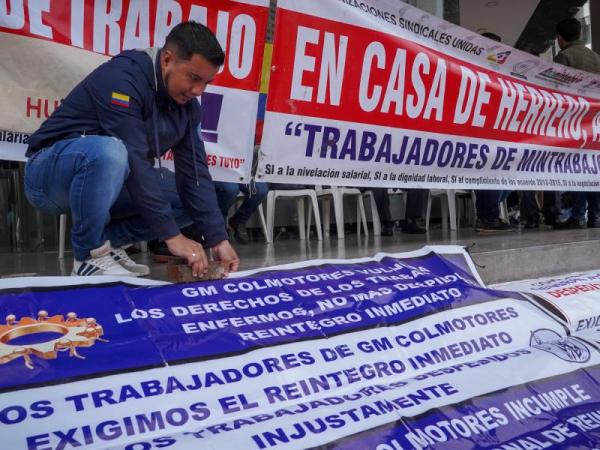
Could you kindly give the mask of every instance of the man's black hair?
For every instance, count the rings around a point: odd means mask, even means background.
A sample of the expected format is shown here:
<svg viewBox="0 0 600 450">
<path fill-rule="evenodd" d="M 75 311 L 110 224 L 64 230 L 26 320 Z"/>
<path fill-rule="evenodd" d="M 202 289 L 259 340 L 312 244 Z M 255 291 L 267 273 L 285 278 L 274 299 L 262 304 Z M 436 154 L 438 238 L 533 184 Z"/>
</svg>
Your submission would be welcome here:
<svg viewBox="0 0 600 450">
<path fill-rule="evenodd" d="M 569 18 L 562 21 L 558 23 L 556 27 L 556 31 L 557 35 L 561 36 L 565 41 L 570 42 L 574 41 L 579 39 L 581 35 L 581 25 L 580 21 L 575 18 Z"/>
<path fill-rule="evenodd" d="M 185 60 L 190 60 L 194 54 L 199 54 L 215 66 L 221 66 L 224 61 L 225 55 L 214 33 L 207 27 L 195 21 L 181 22 L 171 30 L 166 39 L 164 47 L 170 49 L 175 52 L 178 57 Z"/>
</svg>

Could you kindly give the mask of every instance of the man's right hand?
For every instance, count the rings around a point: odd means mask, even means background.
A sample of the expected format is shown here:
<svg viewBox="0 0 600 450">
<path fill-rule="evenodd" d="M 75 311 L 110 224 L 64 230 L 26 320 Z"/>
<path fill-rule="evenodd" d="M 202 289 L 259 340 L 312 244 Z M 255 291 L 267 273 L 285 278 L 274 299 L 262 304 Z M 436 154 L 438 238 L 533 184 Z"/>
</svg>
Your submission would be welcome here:
<svg viewBox="0 0 600 450">
<path fill-rule="evenodd" d="M 195 277 L 200 277 L 206 274 L 208 267 L 208 260 L 203 248 L 200 244 L 193 240 L 189 239 L 182 234 L 179 234 L 171 238 L 165 240 L 169 250 L 173 255 L 186 258 L 189 266 L 192 268 L 192 275 Z"/>
</svg>

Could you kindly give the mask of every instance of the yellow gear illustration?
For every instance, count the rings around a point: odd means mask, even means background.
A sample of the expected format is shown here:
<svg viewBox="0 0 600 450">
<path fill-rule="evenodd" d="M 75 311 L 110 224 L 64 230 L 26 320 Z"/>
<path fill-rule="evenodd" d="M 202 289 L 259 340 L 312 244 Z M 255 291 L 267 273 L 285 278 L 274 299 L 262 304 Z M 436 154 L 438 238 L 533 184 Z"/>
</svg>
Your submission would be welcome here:
<svg viewBox="0 0 600 450">
<path fill-rule="evenodd" d="M 38 312 L 37 320 L 31 317 L 23 317 L 18 322 L 14 315 L 7 315 L 6 320 L 6 325 L 0 325 L 0 364 L 5 364 L 15 359 L 23 357 L 26 365 L 30 370 L 34 368 L 31 356 L 34 355 L 46 359 L 57 359 L 58 352 L 69 350 L 69 356 L 84 359 L 77 351 L 77 347 L 89 347 L 94 345 L 96 340 L 108 342 L 100 337 L 104 334 L 102 327 L 94 318 L 78 318 L 74 312 L 69 312 L 65 319 L 63 315 L 57 315 L 49 317 L 48 312 L 42 310 Z M 49 332 L 61 334 L 57 338 L 33 344 L 12 344 L 11 341 L 23 336 Z"/>
</svg>

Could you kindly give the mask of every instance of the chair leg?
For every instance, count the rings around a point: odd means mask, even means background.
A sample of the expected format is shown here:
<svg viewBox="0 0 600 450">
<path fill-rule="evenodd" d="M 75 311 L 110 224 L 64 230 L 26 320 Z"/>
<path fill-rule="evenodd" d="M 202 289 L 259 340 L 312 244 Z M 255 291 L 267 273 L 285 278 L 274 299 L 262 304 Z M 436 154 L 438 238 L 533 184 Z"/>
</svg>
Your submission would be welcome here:
<svg viewBox="0 0 600 450">
<path fill-rule="evenodd" d="M 259 218 L 261 226 L 262 231 L 266 242 L 268 243 L 272 242 L 269 235 L 268 230 L 266 223 L 262 204 L 258 206 L 258 208 Z"/>
<path fill-rule="evenodd" d="M 269 191 L 267 198 L 267 231 L 268 235 L 267 242 L 273 242 L 274 224 L 274 209 L 276 200 L 276 196 L 274 191 Z"/>
<path fill-rule="evenodd" d="M 507 202 L 505 199 L 504 201 L 500 203 L 499 207 L 500 211 L 500 218 L 506 222 L 509 223 L 509 216 Z"/>
<path fill-rule="evenodd" d="M 448 211 L 449 205 L 448 198 L 447 194 L 444 194 L 440 197 L 441 201 L 441 211 L 442 229 L 445 230 L 448 228 Z"/>
<path fill-rule="evenodd" d="M 476 196 L 475 191 L 471 191 L 471 207 L 469 211 L 469 216 L 470 226 L 475 226 L 476 224 L 477 219 L 476 204 Z"/>
<path fill-rule="evenodd" d="M 425 219 L 425 227 L 427 231 L 429 231 L 430 217 L 431 211 L 432 197 L 431 192 L 429 192 L 428 197 L 426 210 Z"/>
<path fill-rule="evenodd" d="M 363 199 L 362 195 L 358 195 L 357 206 L 357 236 L 360 236 L 360 224 L 361 222 L 364 228 L 364 233 L 367 237 L 369 233 L 366 219 L 366 215 L 364 205 Z"/>
<path fill-rule="evenodd" d="M 318 198 L 317 200 L 316 192 L 315 194 L 314 192 L 310 194 L 311 204 L 312 202 L 312 207 L 315 219 L 315 223 L 316 227 L 318 240 L 321 241 L 323 240 L 323 235 L 321 229 L 321 219 L 319 211 Z"/>
<path fill-rule="evenodd" d="M 360 217 L 360 212 L 359 208 L 358 199 L 357 200 L 356 208 L 357 226 L 357 238 L 360 238 L 360 236 L 362 229 L 362 221 Z"/>
<path fill-rule="evenodd" d="M 377 208 L 374 198 L 373 193 L 369 191 L 367 196 L 369 200 L 371 209 L 372 220 L 373 224 L 373 232 L 374 236 L 381 236 L 381 222 Z"/>
<path fill-rule="evenodd" d="M 58 259 L 64 259 L 65 248 L 66 234 L 66 226 L 67 218 L 66 214 L 61 214 L 59 217 L 59 244 Z"/>
<path fill-rule="evenodd" d="M 328 196 L 324 196 L 322 202 L 323 213 L 321 218 L 322 222 L 323 235 L 326 237 L 330 237 L 330 232 L 331 210 L 331 198 Z"/>
<path fill-rule="evenodd" d="M 303 197 L 298 197 L 296 201 L 298 220 L 299 235 L 301 240 L 306 240 L 307 236 L 305 225 L 304 199 Z"/>
<path fill-rule="evenodd" d="M 458 230 L 458 224 L 456 210 L 456 201 L 455 190 L 447 190 L 447 198 L 450 223 L 450 229 L 454 231 Z"/>
<path fill-rule="evenodd" d="M 344 224 L 343 199 L 342 195 L 341 195 L 336 191 L 333 195 L 334 212 L 335 216 L 338 239 L 345 239 Z"/>
</svg>

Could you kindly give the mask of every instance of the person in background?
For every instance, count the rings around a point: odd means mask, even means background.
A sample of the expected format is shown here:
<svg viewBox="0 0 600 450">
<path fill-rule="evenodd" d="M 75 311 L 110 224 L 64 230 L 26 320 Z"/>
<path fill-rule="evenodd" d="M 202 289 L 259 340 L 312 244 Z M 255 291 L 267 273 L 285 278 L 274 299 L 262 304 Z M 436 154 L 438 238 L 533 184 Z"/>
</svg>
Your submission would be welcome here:
<svg viewBox="0 0 600 450">
<path fill-rule="evenodd" d="M 576 18 L 569 18 L 558 23 L 556 29 L 557 43 L 561 50 L 553 60 L 557 63 L 591 73 L 600 74 L 600 55 L 587 48 L 581 38 L 581 23 Z M 600 228 L 600 192 L 568 192 L 571 202 L 571 217 L 564 222 L 555 224 L 554 229 L 569 229 Z M 586 205 L 587 207 L 587 222 L 586 219 Z"/>
<path fill-rule="evenodd" d="M 244 244 L 249 244 L 249 235 L 246 226 L 247 222 L 261 204 L 266 197 L 269 191 L 268 184 L 251 180 L 250 184 L 242 184 L 226 182 L 215 182 L 215 188 L 220 209 L 231 230 L 231 234 L 237 243 Z M 240 192 L 244 193 L 244 198 L 241 204 L 232 217 L 227 220 L 229 210 L 236 200 Z"/>
<path fill-rule="evenodd" d="M 426 229 L 420 226 L 418 222 L 421 216 L 428 193 L 428 189 L 405 189 L 407 197 L 406 202 L 406 210 L 405 219 L 400 224 L 400 231 L 407 234 L 422 234 L 426 233 Z"/>
<path fill-rule="evenodd" d="M 162 48 L 124 51 L 97 68 L 73 89 L 54 112 L 30 138 L 24 179 L 26 196 L 35 207 L 49 214 L 61 214 L 71 210 L 73 224 L 71 233 L 74 258 L 72 275 L 148 275 L 149 268 L 130 259 L 125 250 L 128 245 L 157 238 L 164 240 L 172 254 L 186 259 L 195 277 L 207 273 L 208 260 L 201 243 L 182 234 L 181 229 L 191 224 L 222 265 L 225 274 L 238 269 L 239 259 L 231 246 L 206 162 L 204 146 L 200 138 L 200 105 L 196 99 L 217 74 L 225 56 L 214 34 L 205 26 L 195 22 L 177 24 L 170 32 Z M 169 149 L 173 149 L 175 174 L 155 169 L 153 162 Z"/>
<path fill-rule="evenodd" d="M 407 197 L 405 218 L 400 225 L 400 229 L 403 233 L 412 234 L 423 234 L 427 231 L 418 224 L 418 219 L 421 215 L 423 208 L 423 198 L 427 190 L 423 189 L 406 189 L 406 193 Z M 375 201 L 380 218 L 381 224 L 381 236 L 393 236 L 394 224 L 391 218 L 390 209 L 389 196 L 387 188 L 372 188 L 368 190 L 373 191 Z"/>
<path fill-rule="evenodd" d="M 477 219 L 475 230 L 479 232 L 513 231 L 514 229 L 509 223 L 505 222 L 499 218 L 500 214 L 500 203 L 508 197 L 509 192 L 497 190 L 475 190 Z M 481 35 L 497 42 L 501 42 L 501 37 L 496 34 L 490 32 L 486 32 Z"/>
<path fill-rule="evenodd" d="M 520 199 L 520 215 L 524 222 L 523 227 L 526 229 L 532 229 L 539 228 L 540 224 L 541 209 L 536 196 L 537 192 L 535 191 L 522 191 Z"/>
<path fill-rule="evenodd" d="M 249 244 L 249 236 L 246 226 L 247 222 L 268 195 L 269 187 L 267 183 L 255 181 L 254 177 L 258 163 L 258 154 L 260 147 L 264 122 L 263 120 L 257 120 L 255 129 L 253 158 L 252 169 L 252 178 L 249 184 L 245 184 L 229 182 L 215 182 L 215 187 L 220 210 L 229 227 L 231 237 L 241 244 Z M 231 207 L 235 203 L 240 191 L 245 196 L 241 204 L 232 217 L 227 220 L 228 214 Z"/>
</svg>

